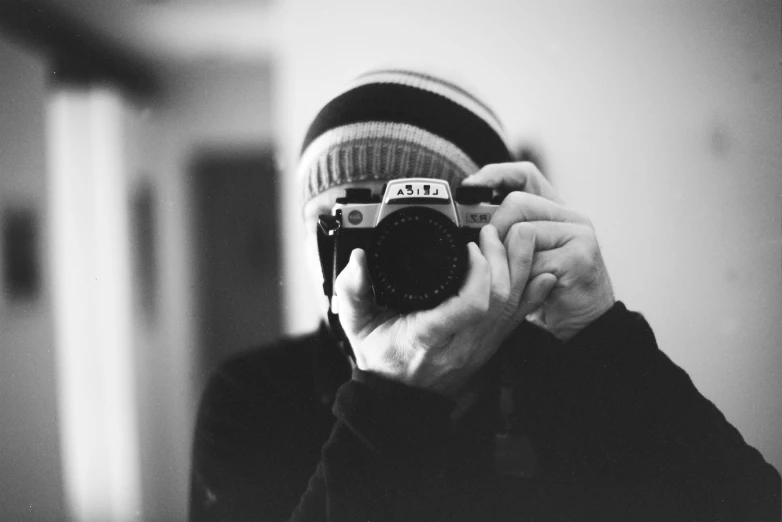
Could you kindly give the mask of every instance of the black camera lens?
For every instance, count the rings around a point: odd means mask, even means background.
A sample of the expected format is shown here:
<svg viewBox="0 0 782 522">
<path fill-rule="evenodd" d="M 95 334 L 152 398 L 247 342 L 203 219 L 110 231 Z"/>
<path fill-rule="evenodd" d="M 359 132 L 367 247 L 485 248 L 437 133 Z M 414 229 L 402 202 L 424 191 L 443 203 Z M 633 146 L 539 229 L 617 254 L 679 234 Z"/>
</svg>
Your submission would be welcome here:
<svg viewBox="0 0 782 522">
<path fill-rule="evenodd" d="M 466 271 L 467 252 L 464 240 L 460 240 L 459 229 L 453 222 L 441 213 L 426 207 L 407 207 L 391 214 L 381 221 L 375 229 L 368 251 L 368 266 L 377 301 L 382 304 L 401 311 L 408 311 L 432 308 L 459 291 Z"/>
</svg>

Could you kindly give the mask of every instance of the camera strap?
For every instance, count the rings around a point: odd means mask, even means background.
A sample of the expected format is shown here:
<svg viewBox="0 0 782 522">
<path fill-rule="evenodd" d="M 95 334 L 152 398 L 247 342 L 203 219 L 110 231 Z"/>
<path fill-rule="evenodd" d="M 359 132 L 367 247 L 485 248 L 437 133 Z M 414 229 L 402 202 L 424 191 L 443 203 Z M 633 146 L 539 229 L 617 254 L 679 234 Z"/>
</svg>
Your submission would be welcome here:
<svg viewBox="0 0 782 522">
<path fill-rule="evenodd" d="M 355 361 L 355 357 L 349 342 L 341 325 L 337 314 L 335 314 L 329 309 L 327 314 L 328 316 L 328 328 L 331 335 L 336 341 L 340 350 L 351 362 L 352 365 Z"/>
</svg>

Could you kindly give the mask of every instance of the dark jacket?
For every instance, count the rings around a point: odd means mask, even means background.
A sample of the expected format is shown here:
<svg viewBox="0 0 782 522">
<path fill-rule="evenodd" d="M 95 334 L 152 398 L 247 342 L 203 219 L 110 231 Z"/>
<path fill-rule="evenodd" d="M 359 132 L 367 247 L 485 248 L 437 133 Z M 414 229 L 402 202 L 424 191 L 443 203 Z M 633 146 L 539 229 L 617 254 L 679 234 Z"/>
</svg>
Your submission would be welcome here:
<svg viewBox="0 0 782 522">
<path fill-rule="evenodd" d="M 643 317 L 619 304 L 569 342 L 565 344 L 526 323 L 504 345 L 479 376 L 475 402 L 460 412 L 446 399 L 359 371 L 352 372 L 348 361 L 323 329 L 317 334 L 281 342 L 230 360 L 214 375 L 204 395 L 198 417 L 194 442 L 190 507 L 192 520 L 295 520 L 308 521 L 427 520 L 661 520 L 780 520 L 780 476 L 696 388 L 683 370 L 658 349 L 652 331 Z"/>
</svg>

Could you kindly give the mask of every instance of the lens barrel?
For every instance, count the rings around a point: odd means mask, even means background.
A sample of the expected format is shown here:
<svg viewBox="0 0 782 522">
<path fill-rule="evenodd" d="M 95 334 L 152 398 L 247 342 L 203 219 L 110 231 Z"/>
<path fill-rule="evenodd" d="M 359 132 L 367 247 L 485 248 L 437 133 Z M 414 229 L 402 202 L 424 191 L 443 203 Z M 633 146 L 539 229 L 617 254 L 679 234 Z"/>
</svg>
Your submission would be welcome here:
<svg viewBox="0 0 782 522">
<path fill-rule="evenodd" d="M 368 266 L 377 302 L 403 312 L 433 308 L 449 297 L 457 293 L 463 281 L 467 266 L 467 254 L 466 245 L 459 232 L 459 228 L 442 213 L 427 207 L 416 206 L 403 208 L 390 214 L 380 222 L 374 230 L 373 237 L 367 250 Z"/>
</svg>

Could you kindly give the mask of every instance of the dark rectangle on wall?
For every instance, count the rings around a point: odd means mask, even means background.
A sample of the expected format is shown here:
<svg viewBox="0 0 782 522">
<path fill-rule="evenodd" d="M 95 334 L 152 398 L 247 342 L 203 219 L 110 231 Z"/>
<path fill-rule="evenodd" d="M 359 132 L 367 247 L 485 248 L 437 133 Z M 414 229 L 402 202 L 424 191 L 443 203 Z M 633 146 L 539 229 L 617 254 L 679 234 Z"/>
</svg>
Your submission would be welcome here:
<svg viewBox="0 0 782 522">
<path fill-rule="evenodd" d="M 200 367 L 203 375 L 208 374 L 219 362 L 232 354 L 274 340 L 281 332 L 280 256 L 276 168 L 272 149 L 234 150 L 205 150 L 197 154 L 191 168 L 194 200 L 196 283 L 196 298 L 198 305 Z"/>
<path fill-rule="evenodd" d="M 21 300 L 33 300 L 38 294 L 40 283 L 40 273 L 38 249 L 38 233 L 35 213 L 31 209 L 21 208 L 13 208 L 4 210 L 2 217 L 3 293 L 10 301 Z"/>
</svg>

